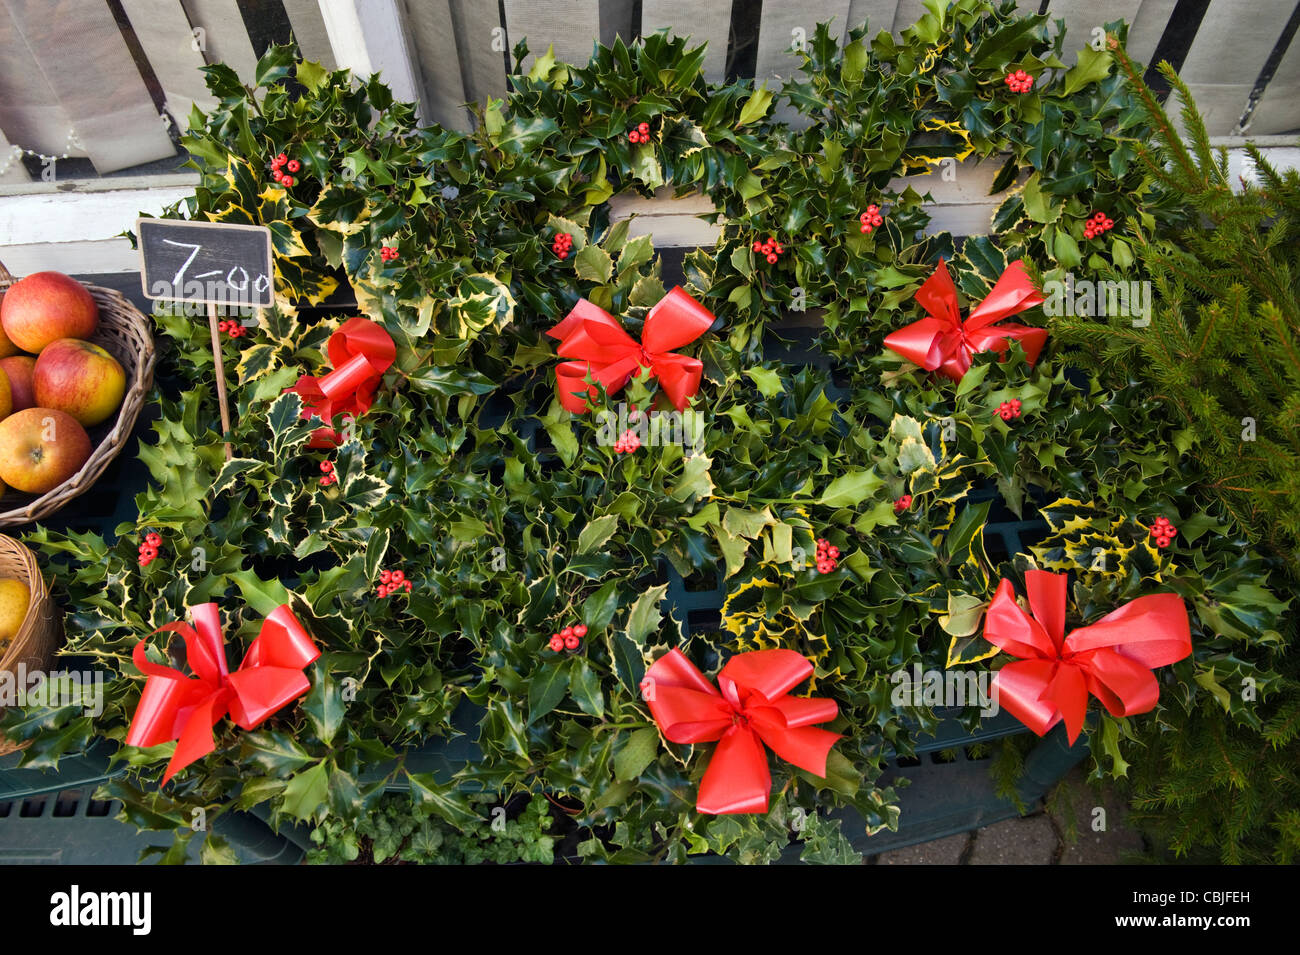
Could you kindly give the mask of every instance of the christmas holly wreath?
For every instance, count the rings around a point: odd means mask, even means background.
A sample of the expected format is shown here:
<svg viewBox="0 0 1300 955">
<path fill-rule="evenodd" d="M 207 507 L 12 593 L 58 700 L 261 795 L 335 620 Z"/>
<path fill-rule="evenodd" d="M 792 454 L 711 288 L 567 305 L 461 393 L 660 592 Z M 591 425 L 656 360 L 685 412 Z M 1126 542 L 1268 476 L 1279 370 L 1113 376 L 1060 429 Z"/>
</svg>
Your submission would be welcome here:
<svg viewBox="0 0 1300 955">
<path fill-rule="evenodd" d="M 1088 740 L 1097 773 L 1123 774 L 1152 736 L 1206 716 L 1259 733 L 1269 696 L 1283 685 L 1278 560 L 1198 465 L 1198 435 L 1143 372 L 1092 365 L 1087 335 L 1134 336 L 1135 326 L 1052 307 L 1067 272 L 1128 283 L 1187 229 L 1193 215 L 1143 136 L 1164 117 L 1123 52 L 1124 24 L 1065 64 L 1060 33 L 1042 16 L 1017 17 L 1005 3 L 936 3 L 902 35 L 816 32 L 781 91 L 702 78 L 703 49 L 664 35 L 599 48 L 585 66 L 539 56 L 510 78 L 509 98 L 478 105 L 472 134 L 424 125 L 375 78 L 362 83 L 273 47 L 249 87 L 224 65 L 206 69 L 217 108 L 193 114 L 184 143 L 202 179 L 176 216 L 270 227 L 277 301 L 220 341 L 231 376 L 232 431 L 219 434 L 212 350 L 202 323 L 176 309 L 155 311 L 166 363 L 136 522 L 110 535 L 32 530 L 69 615 L 67 650 L 109 673 L 101 715 L 75 707 L 12 707 L 0 728 L 40 767 L 101 737 L 119 743 L 107 791 L 136 825 L 175 833 L 163 862 L 186 857 L 195 809 L 311 823 L 322 859 L 356 859 L 359 832 L 385 853 L 427 858 L 682 860 L 706 852 L 768 862 L 793 845 L 806 861 L 856 861 L 867 835 L 899 824 L 898 794 L 881 773 L 948 715 L 974 730 L 988 701 L 899 694 L 900 673 L 967 674 L 1028 730 L 997 745 L 995 766 L 1010 787 L 1032 731 Z M 682 282 L 669 290 L 651 238 L 610 215 L 613 197 L 667 191 L 708 196 L 718 241 L 685 257 Z M 986 236 L 931 232 L 924 183 L 993 156 L 1001 202 Z M 201 838 L 205 861 L 235 857 L 219 828 Z M 494 806 L 510 810 L 509 835 L 484 823 Z"/>
</svg>

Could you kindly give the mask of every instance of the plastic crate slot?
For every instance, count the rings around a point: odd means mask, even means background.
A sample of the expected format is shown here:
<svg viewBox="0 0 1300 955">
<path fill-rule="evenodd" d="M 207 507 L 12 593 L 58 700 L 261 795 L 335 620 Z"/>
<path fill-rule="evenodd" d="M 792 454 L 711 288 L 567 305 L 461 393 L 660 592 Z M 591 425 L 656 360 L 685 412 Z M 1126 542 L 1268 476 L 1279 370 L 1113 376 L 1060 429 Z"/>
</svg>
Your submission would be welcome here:
<svg viewBox="0 0 1300 955">
<path fill-rule="evenodd" d="M 89 817 L 106 817 L 110 815 L 112 810 L 113 804 L 113 800 L 100 800 L 92 799 L 87 802 L 85 815 Z"/>
<path fill-rule="evenodd" d="M 22 801 L 20 812 L 20 817 L 28 818 L 39 817 L 43 814 L 45 803 L 45 798 L 29 798 Z"/>
<path fill-rule="evenodd" d="M 81 790 L 74 789 L 61 792 L 56 795 L 52 813 L 54 817 L 62 818 L 76 816 L 78 808 L 83 798 L 83 794 Z"/>
<path fill-rule="evenodd" d="M 698 570 L 682 580 L 683 590 L 689 593 L 716 592 L 720 591 L 721 583 L 718 570 Z"/>
<path fill-rule="evenodd" d="M 11 802 L 0 802 L 0 819 L 6 818 L 11 814 L 13 803 Z"/>
<path fill-rule="evenodd" d="M 687 611 L 686 625 L 691 635 L 721 631 L 722 623 L 721 611 L 714 609 L 696 609 Z"/>
<path fill-rule="evenodd" d="M 957 759 L 952 750 L 940 750 L 938 751 L 933 751 L 929 754 L 931 762 L 937 764 L 950 764 L 956 762 Z"/>
<path fill-rule="evenodd" d="M 919 757 L 900 756 L 895 759 L 895 765 L 899 768 L 910 768 L 917 767 L 922 765 L 922 761 Z"/>
</svg>

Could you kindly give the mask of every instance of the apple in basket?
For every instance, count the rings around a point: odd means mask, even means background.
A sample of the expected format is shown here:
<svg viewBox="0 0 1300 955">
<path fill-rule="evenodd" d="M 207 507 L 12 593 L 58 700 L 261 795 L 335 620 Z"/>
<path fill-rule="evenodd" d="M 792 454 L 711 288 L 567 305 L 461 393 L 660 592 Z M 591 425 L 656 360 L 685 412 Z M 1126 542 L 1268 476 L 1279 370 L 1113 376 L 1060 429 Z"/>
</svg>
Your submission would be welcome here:
<svg viewBox="0 0 1300 955">
<path fill-rule="evenodd" d="M 14 413 L 0 421 L 0 480 L 15 490 L 36 495 L 45 494 L 71 478 L 85 463 L 92 453 L 92 444 L 84 428 L 71 415 L 55 409 L 35 407 Z"/>
<path fill-rule="evenodd" d="M 4 373 L 9 383 L 12 402 L 12 411 L 19 411 L 36 406 L 34 383 L 33 378 L 36 359 L 28 355 L 15 355 L 0 359 L 0 372 Z"/>
<path fill-rule="evenodd" d="M 94 299 L 85 286 L 63 273 L 52 271 L 44 271 L 31 274 L 14 283 L 0 300 L 0 323 L 7 339 L 23 351 L 37 353 L 50 343 L 61 338 L 88 338 L 98 327 L 98 309 Z"/>
<path fill-rule="evenodd" d="M 42 350 L 35 363 L 33 375 L 35 406 L 59 410 L 68 413 L 84 426 L 91 427 L 108 419 L 121 405 L 126 389 L 126 377 L 122 367 L 113 356 L 100 346 L 80 339 L 64 338 L 50 343 Z"/>
</svg>

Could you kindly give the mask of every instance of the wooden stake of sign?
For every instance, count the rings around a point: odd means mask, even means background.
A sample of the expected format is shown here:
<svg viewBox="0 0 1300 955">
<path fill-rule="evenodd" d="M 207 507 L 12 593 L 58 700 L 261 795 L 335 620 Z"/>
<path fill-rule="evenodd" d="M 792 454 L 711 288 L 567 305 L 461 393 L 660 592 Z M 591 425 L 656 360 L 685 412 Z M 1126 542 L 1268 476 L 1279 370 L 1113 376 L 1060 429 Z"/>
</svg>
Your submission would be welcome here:
<svg viewBox="0 0 1300 955">
<path fill-rule="evenodd" d="M 227 391 L 224 372 L 224 364 L 219 334 L 217 308 L 215 304 L 208 304 L 208 315 L 215 366 L 215 372 L 223 438 L 229 435 L 231 428 Z M 227 462 L 232 459 L 232 451 L 230 442 L 226 441 L 224 447 Z"/>
</svg>

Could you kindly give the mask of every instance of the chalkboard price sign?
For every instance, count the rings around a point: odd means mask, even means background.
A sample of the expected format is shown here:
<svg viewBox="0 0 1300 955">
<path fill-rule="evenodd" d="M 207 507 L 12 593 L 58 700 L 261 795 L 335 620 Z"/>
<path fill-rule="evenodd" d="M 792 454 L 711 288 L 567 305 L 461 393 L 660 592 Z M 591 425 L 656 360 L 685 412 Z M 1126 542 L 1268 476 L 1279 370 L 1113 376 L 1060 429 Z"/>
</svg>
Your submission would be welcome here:
<svg viewBox="0 0 1300 955">
<path fill-rule="evenodd" d="M 147 218 L 139 218 L 136 224 L 144 296 L 148 298 L 207 303 L 235 307 L 268 307 L 275 301 L 270 230 L 262 226 Z"/>
</svg>

